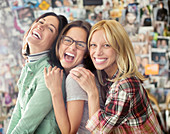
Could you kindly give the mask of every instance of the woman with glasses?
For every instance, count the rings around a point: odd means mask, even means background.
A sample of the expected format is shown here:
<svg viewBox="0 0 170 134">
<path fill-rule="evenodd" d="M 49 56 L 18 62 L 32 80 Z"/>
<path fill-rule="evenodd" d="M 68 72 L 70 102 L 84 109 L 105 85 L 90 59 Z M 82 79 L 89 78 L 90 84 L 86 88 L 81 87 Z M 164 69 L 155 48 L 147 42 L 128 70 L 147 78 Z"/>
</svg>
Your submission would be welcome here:
<svg viewBox="0 0 170 134">
<path fill-rule="evenodd" d="M 51 57 L 55 57 L 60 60 L 58 61 L 51 60 L 53 64 L 54 68 L 50 67 L 45 69 L 44 71 L 46 84 L 49 89 L 51 93 L 53 105 L 55 112 L 55 114 L 56 120 L 62 133 L 66 134 L 79 132 L 77 133 L 81 134 L 90 134 L 90 133 L 85 127 L 85 125 L 88 119 L 88 101 L 87 103 L 88 98 L 86 93 L 79 85 L 70 75 L 69 72 L 72 68 L 80 66 L 90 69 L 92 72 L 94 68 L 91 60 L 90 59 L 89 54 L 87 50 L 87 40 L 91 26 L 88 22 L 82 21 L 74 21 L 70 23 L 62 30 L 62 31 L 59 37 L 58 41 L 56 45 L 55 52 Z M 65 106 L 64 101 L 62 95 L 62 80 L 65 75 L 66 73 L 66 81 L 65 85 L 66 91 L 66 109 Z M 64 69 L 62 70 L 56 66 L 59 61 L 60 61 L 61 65 Z"/>
</svg>

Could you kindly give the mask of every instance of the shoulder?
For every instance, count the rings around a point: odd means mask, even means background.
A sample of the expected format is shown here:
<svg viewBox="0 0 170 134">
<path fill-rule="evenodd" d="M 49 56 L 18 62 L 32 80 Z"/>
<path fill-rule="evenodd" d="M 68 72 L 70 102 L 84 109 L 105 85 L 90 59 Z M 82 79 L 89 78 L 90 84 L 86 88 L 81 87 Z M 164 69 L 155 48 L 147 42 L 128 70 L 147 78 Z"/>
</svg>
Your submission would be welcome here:
<svg viewBox="0 0 170 134">
<path fill-rule="evenodd" d="M 49 67 L 50 65 L 48 61 L 50 59 L 47 57 L 45 57 L 37 61 L 36 65 L 37 69 L 40 68 L 38 69 L 43 68 L 44 70 L 44 67 Z"/>
<path fill-rule="evenodd" d="M 78 83 L 72 78 L 70 74 L 69 74 L 66 79 L 66 87 L 67 101 L 76 100 L 88 100 L 86 92 L 82 89 Z"/>
<path fill-rule="evenodd" d="M 80 86 L 77 81 L 72 78 L 70 74 L 68 74 L 68 76 L 66 78 L 66 90 L 69 89 L 69 91 L 71 90 L 75 90 L 73 91 L 78 90 L 83 90 Z"/>
<path fill-rule="evenodd" d="M 77 81 L 73 79 L 69 73 L 68 76 L 66 78 L 66 84 L 79 84 L 76 82 Z"/>
<path fill-rule="evenodd" d="M 133 77 L 124 78 L 116 82 L 115 86 L 117 90 L 122 90 L 128 93 L 134 92 L 136 90 L 140 88 L 141 84 L 140 80 L 136 77 L 135 76 L 131 76 Z"/>
<path fill-rule="evenodd" d="M 69 73 L 66 79 L 66 84 L 73 84 L 80 85 L 76 82 L 77 81 L 73 79 Z M 83 67 L 85 65 L 82 64 L 77 65 L 79 66 L 75 66 L 78 67 Z"/>
</svg>

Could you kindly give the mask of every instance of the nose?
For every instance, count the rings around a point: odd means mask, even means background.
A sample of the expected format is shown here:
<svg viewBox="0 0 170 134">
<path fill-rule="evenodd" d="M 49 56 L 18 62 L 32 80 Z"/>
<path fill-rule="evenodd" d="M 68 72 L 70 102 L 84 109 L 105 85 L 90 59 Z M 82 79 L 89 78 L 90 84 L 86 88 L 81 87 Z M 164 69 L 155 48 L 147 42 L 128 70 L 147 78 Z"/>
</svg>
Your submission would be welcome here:
<svg viewBox="0 0 170 134">
<path fill-rule="evenodd" d="M 74 42 L 68 47 L 72 50 L 76 50 L 76 42 Z"/>
<path fill-rule="evenodd" d="M 103 51 L 101 47 L 99 45 L 96 49 L 96 52 L 95 52 L 97 56 L 99 56 L 103 54 Z"/>
<path fill-rule="evenodd" d="M 43 30 L 44 28 L 44 24 L 39 24 L 38 27 L 39 30 Z"/>
</svg>

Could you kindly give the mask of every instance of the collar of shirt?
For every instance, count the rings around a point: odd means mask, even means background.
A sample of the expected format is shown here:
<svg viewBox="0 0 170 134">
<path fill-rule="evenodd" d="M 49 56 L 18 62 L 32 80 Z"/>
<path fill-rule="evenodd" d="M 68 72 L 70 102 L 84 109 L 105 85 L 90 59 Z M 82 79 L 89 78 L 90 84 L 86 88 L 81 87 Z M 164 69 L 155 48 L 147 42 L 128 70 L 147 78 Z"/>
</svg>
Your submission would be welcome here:
<svg viewBox="0 0 170 134">
<path fill-rule="evenodd" d="M 38 53 L 34 54 L 30 54 L 28 57 L 28 62 L 33 62 L 38 60 L 45 56 L 47 56 L 50 50 L 48 50 Z"/>
<path fill-rule="evenodd" d="M 106 80 L 106 85 L 109 91 L 111 86 L 114 82 L 110 81 L 110 80 Z M 115 79 L 118 74 L 119 70 L 117 70 L 114 75 L 113 75 L 111 80 L 112 80 Z"/>
</svg>

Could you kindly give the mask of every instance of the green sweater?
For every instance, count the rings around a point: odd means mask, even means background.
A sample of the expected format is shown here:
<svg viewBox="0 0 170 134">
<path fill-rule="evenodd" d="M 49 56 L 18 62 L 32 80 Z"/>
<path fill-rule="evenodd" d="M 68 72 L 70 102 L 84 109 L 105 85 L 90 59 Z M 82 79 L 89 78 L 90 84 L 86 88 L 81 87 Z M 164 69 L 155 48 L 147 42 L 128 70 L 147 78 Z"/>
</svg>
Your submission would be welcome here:
<svg viewBox="0 0 170 134">
<path fill-rule="evenodd" d="M 43 57 L 37 61 L 29 63 L 26 64 L 22 70 L 20 78 L 18 81 L 19 94 L 18 95 L 17 102 L 14 109 L 10 122 L 7 132 L 7 134 L 59 134 L 61 133 L 56 122 L 53 108 L 52 103 L 50 91 L 48 89 L 45 84 L 44 77 L 44 67 L 48 67 L 50 66 L 48 62 L 48 57 Z M 64 89 L 65 76 L 64 76 L 62 88 L 63 92 L 63 96 L 65 99 L 65 87 Z"/>
</svg>

